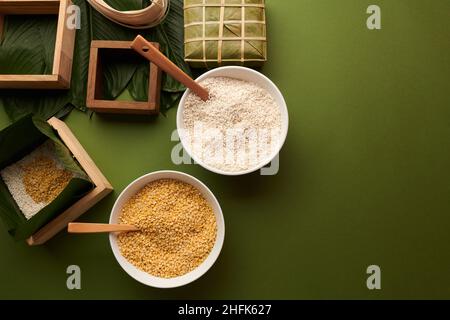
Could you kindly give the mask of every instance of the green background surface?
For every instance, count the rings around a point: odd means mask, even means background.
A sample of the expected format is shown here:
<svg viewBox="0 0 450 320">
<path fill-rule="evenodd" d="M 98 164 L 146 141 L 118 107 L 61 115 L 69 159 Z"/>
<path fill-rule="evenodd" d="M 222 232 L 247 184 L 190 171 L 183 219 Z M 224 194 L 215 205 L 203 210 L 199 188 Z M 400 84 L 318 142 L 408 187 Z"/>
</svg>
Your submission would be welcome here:
<svg viewBox="0 0 450 320">
<path fill-rule="evenodd" d="M 286 98 L 290 114 L 289 136 L 281 154 L 280 171 L 276 176 L 264 177 L 257 174 L 241 177 L 222 177 L 192 165 L 175 166 L 171 161 L 171 150 L 177 143 L 170 140 L 175 124 L 176 108 L 153 120 L 136 117 L 90 115 L 75 111 L 67 118 L 67 123 L 115 188 L 114 193 L 82 217 L 81 221 L 106 222 L 115 199 L 122 189 L 134 179 L 146 173 L 162 169 L 173 169 L 190 173 L 204 181 L 216 195 L 222 205 L 226 222 L 225 244 L 219 260 L 203 278 L 183 288 L 167 290 L 149 288 L 136 282 L 121 270 L 113 257 L 107 235 L 74 235 L 60 234 L 44 246 L 31 248 L 23 243 L 16 243 L 4 232 L 0 232 L 0 298 L 138 298 L 142 299 L 201 298 L 293 298 L 450 298 L 450 73 L 450 0 L 370 0 L 267 0 L 269 61 L 263 70 L 281 89 Z M 382 268 L 382 291 L 369 291 L 366 286 L 366 268 L 373 263 Z M 80 265 L 82 272 L 82 290 L 69 291 L 66 287 L 66 267 L 72 264 Z M 369 4 L 378 4 L 382 11 L 382 30 L 371 31 L 366 28 L 366 10 Z M 0 127 L 6 127 L 10 121 L 0 109 Z"/>
</svg>

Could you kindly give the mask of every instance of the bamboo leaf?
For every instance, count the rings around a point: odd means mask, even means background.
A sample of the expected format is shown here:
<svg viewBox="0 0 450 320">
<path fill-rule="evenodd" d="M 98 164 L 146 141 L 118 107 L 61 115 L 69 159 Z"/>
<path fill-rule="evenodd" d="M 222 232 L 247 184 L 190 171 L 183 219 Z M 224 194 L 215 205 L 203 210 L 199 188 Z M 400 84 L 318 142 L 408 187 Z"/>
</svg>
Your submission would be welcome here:
<svg viewBox="0 0 450 320">
<path fill-rule="evenodd" d="M 127 41 L 131 41 L 137 34 L 137 32 L 131 29 L 128 29 L 112 22 L 95 10 L 91 8 L 91 18 L 92 36 L 94 40 L 108 40 Z"/>
<path fill-rule="evenodd" d="M 108 56 L 103 56 L 104 74 L 104 98 L 107 100 L 113 100 L 117 98 L 123 90 L 127 87 L 135 72 L 136 72 L 137 66 L 135 62 L 128 59 L 120 59 L 120 57 L 115 55 L 113 56 Z"/>
<path fill-rule="evenodd" d="M 72 0 L 74 4 L 78 5 L 81 10 L 81 25 L 79 30 L 77 30 L 74 54 L 73 59 L 72 76 L 71 87 L 68 95 L 70 103 L 76 108 L 82 111 L 87 110 L 86 106 L 87 84 L 91 38 L 91 27 L 89 18 L 90 8 L 85 0 Z M 62 105 L 60 109 L 67 107 L 67 102 L 66 105 Z"/>
<path fill-rule="evenodd" d="M 176 64 L 185 72 L 192 77 L 192 73 L 189 66 L 184 60 L 184 27 L 183 4 L 183 0 L 172 0 L 170 6 L 170 10 L 165 20 L 160 26 L 156 27 L 157 31 L 157 41 L 160 42 L 163 52 Z M 163 90 L 169 92 L 181 92 L 186 89 L 183 85 L 164 73 L 162 86 Z"/>
<path fill-rule="evenodd" d="M 45 24 L 50 17 L 44 16 L 42 18 L 45 22 L 38 21 L 30 16 L 8 16 L 5 22 L 4 38 L 0 50 L 0 74 L 44 74 L 47 69 L 45 65 L 45 51 L 40 36 L 40 26 Z M 51 65 L 54 58 L 51 58 Z M 52 23 L 56 23 L 55 18 Z"/>
</svg>

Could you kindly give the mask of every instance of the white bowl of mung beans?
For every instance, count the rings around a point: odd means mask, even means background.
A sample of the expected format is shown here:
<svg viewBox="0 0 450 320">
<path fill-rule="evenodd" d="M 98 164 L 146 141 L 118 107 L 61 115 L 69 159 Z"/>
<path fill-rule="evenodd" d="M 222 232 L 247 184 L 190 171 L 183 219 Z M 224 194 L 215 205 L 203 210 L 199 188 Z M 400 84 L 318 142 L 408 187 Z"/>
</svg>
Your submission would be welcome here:
<svg viewBox="0 0 450 320">
<path fill-rule="evenodd" d="M 110 223 L 129 224 L 138 227 L 139 231 L 134 232 L 110 233 L 110 242 L 113 253 L 120 266 L 133 278 L 139 282 L 146 285 L 159 288 L 171 288 L 183 286 L 197 280 L 210 269 L 217 259 L 221 251 L 224 240 L 225 230 L 224 220 L 221 208 L 216 198 L 206 185 L 191 175 L 175 171 L 157 171 L 140 177 L 127 186 L 119 196 L 111 212 Z"/>
</svg>

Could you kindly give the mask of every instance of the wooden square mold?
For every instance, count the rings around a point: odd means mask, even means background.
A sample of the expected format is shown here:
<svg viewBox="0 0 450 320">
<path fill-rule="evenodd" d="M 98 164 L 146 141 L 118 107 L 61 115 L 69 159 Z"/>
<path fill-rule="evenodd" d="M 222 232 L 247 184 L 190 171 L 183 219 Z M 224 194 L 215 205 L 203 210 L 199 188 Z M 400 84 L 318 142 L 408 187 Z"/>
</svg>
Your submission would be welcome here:
<svg viewBox="0 0 450 320">
<path fill-rule="evenodd" d="M 44 75 L 33 75 L 0 74 L 0 88 L 15 89 L 67 89 L 70 87 L 76 30 L 75 28 L 69 28 L 67 24 L 68 15 L 67 10 L 73 3 L 69 0 L 0 0 L 0 37 L 1 39 L 4 22 L 5 15 L 58 15 L 56 36 L 52 74 Z"/>
<path fill-rule="evenodd" d="M 89 108 L 94 111 L 100 113 L 133 114 L 145 114 L 150 115 L 159 113 L 161 82 L 161 70 L 154 64 L 149 61 L 149 86 L 148 101 L 127 101 L 105 100 L 103 92 L 103 68 L 102 53 L 107 51 L 111 54 L 115 54 L 122 55 L 126 54 L 137 59 L 142 59 L 140 55 L 135 52 L 131 47 L 131 41 L 104 41 L 96 40 L 91 43 L 90 59 L 88 81 L 87 99 L 86 103 Z M 159 43 L 151 43 L 154 45 L 159 49 Z"/>
</svg>

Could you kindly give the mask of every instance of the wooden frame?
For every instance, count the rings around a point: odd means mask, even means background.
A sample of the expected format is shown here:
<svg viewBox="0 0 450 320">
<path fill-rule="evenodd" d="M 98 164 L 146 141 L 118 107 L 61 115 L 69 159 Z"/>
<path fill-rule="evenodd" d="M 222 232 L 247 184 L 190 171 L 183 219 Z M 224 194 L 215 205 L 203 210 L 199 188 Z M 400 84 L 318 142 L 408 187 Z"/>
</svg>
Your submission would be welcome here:
<svg viewBox="0 0 450 320">
<path fill-rule="evenodd" d="M 67 27 L 67 9 L 73 3 L 69 0 L 0 0 L 0 39 L 2 34 L 4 19 L 4 15 L 34 15 L 51 14 L 58 15 L 57 29 L 52 74 L 46 75 L 10 75 L 0 74 L 0 88 L 19 89 L 66 89 L 70 87 L 76 28 L 71 29 Z"/>
<path fill-rule="evenodd" d="M 87 98 L 86 105 L 92 110 L 96 112 L 103 113 L 130 114 L 155 114 L 159 113 L 161 82 L 161 70 L 153 63 L 149 62 L 150 72 L 148 101 L 144 102 L 134 101 L 122 101 L 104 100 L 102 96 L 103 83 L 102 70 L 102 59 L 101 50 L 130 50 L 130 54 L 136 54 L 137 57 L 141 57 L 131 48 L 131 41 L 97 41 L 91 42 L 89 69 L 88 81 Z M 153 43 L 158 48 L 159 50 L 159 43 Z"/>
<path fill-rule="evenodd" d="M 29 245 L 41 245 L 54 236 L 62 230 L 67 227 L 68 223 L 73 221 L 83 214 L 110 193 L 113 189 L 111 185 L 98 168 L 68 127 L 64 122 L 56 118 L 51 118 L 48 122 L 57 132 L 60 138 L 71 152 L 82 168 L 90 178 L 94 184 L 94 188 L 78 201 L 26 240 Z"/>
</svg>

